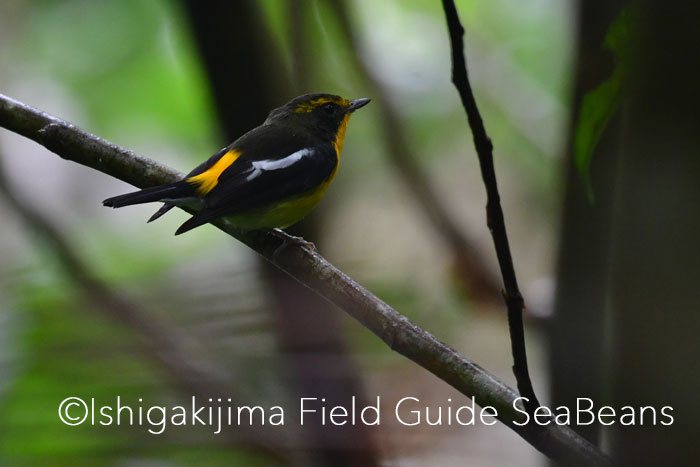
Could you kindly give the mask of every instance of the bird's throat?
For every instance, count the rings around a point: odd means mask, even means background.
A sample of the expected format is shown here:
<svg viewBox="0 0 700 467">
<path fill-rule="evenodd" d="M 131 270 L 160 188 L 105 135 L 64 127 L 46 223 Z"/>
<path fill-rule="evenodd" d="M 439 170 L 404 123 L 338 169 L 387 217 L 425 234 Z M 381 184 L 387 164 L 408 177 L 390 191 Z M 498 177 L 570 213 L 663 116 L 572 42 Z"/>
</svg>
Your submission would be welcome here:
<svg viewBox="0 0 700 467">
<path fill-rule="evenodd" d="M 348 112 L 340 123 L 338 129 L 336 133 L 336 137 L 333 143 L 337 156 L 339 157 L 342 150 L 345 136 L 348 124 L 350 118 L 350 114 Z"/>
</svg>

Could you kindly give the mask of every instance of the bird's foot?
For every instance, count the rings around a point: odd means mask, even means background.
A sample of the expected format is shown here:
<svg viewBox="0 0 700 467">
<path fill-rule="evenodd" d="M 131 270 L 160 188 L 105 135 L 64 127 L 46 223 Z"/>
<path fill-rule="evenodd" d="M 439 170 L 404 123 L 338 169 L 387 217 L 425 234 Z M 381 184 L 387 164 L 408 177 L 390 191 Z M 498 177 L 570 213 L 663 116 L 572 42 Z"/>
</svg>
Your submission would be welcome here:
<svg viewBox="0 0 700 467">
<path fill-rule="evenodd" d="M 273 254 L 274 259 L 280 251 L 290 244 L 295 244 L 300 246 L 306 249 L 311 252 L 315 252 L 317 249 L 314 243 L 306 240 L 303 237 L 293 236 L 278 228 L 270 229 L 270 233 L 274 235 L 282 240 L 282 244 L 275 250 Z"/>
</svg>

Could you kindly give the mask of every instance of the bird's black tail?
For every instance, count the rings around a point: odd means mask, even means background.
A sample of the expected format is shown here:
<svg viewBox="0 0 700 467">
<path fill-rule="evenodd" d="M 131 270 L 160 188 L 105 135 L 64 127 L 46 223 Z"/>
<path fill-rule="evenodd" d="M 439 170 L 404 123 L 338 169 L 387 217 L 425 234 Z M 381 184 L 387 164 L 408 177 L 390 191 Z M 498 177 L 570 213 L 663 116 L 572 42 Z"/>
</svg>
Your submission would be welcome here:
<svg viewBox="0 0 700 467">
<path fill-rule="evenodd" d="M 204 224 L 205 224 L 214 218 L 211 213 L 199 211 L 200 212 L 195 213 L 192 217 L 185 222 L 176 230 L 175 235 L 179 235 Z"/>
<path fill-rule="evenodd" d="M 166 204 L 163 206 L 150 217 L 147 221 L 149 223 L 154 221 L 175 207 L 174 205 L 170 204 Z"/>
<path fill-rule="evenodd" d="M 184 180 L 172 184 L 153 187 L 126 194 L 109 198 L 103 201 L 104 206 L 115 208 L 138 204 L 183 198 L 194 196 L 196 187 Z"/>
</svg>

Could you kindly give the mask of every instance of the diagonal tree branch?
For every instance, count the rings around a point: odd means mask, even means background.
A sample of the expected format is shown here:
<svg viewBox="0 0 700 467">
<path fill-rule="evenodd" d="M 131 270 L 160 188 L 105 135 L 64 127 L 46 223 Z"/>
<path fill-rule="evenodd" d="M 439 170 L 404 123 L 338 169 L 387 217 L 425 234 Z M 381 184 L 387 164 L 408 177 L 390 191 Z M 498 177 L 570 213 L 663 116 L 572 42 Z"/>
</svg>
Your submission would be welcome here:
<svg viewBox="0 0 700 467">
<path fill-rule="evenodd" d="M 450 38 L 452 53 L 452 80 L 459 93 L 467 115 L 487 192 L 487 224 L 492 236 L 504 284 L 504 297 L 507 307 L 512 350 L 514 362 L 513 369 L 520 394 L 527 398 L 526 406 L 531 413 L 539 406 L 530 378 L 527 361 L 523 321 L 523 314 L 525 310 L 525 303 L 518 286 L 509 245 L 497 184 L 493 161 L 493 145 L 487 134 L 469 82 L 464 54 L 463 38 L 464 30 L 460 22 L 453 0 L 443 0 L 443 6 L 445 11 Z"/>
<path fill-rule="evenodd" d="M 217 227 L 246 244 L 280 269 L 342 309 L 382 339 L 390 348 L 412 360 L 481 405 L 494 407 L 498 414 L 497 418 L 546 455 L 566 465 L 607 465 L 609 461 L 604 454 L 568 427 L 551 424 L 544 426 L 531 423 L 522 426 L 525 416 L 515 403 L 517 394 L 490 374 L 415 324 L 365 289 L 314 251 L 265 232 L 240 232 L 223 219 L 214 223 Z M 174 181 L 180 178 L 182 174 L 119 147 L 48 114 L 40 111 L 0 94 L 0 126 L 25 136 L 43 145 L 63 158 L 82 164 L 142 188 Z"/>
</svg>

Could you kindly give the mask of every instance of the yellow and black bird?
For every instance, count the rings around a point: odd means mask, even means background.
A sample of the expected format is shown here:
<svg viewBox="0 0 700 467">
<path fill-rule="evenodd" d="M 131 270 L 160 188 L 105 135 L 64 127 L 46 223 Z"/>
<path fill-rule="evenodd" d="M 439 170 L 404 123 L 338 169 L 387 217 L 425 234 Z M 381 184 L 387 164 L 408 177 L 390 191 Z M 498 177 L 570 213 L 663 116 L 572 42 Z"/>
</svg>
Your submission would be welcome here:
<svg viewBox="0 0 700 467">
<path fill-rule="evenodd" d="M 182 180 L 171 184 L 154 187 L 106 199 L 102 204 L 113 208 L 157 201 L 166 203 L 147 222 L 153 221 L 172 208 L 174 203 L 198 203 L 201 209 L 177 229 L 176 236 L 220 217 L 228 216 L 236 227 L 246 230 L 285 228 L 299 221 L 317 205 L 336 174 L 350 114 L 370 102 L 367 98 L 352 100 L 329 94 L 306 94 L 293 99 L 282 107 L 272 110 L 263 124 L 248 132 L 195 168 Z"/>
</svg>

